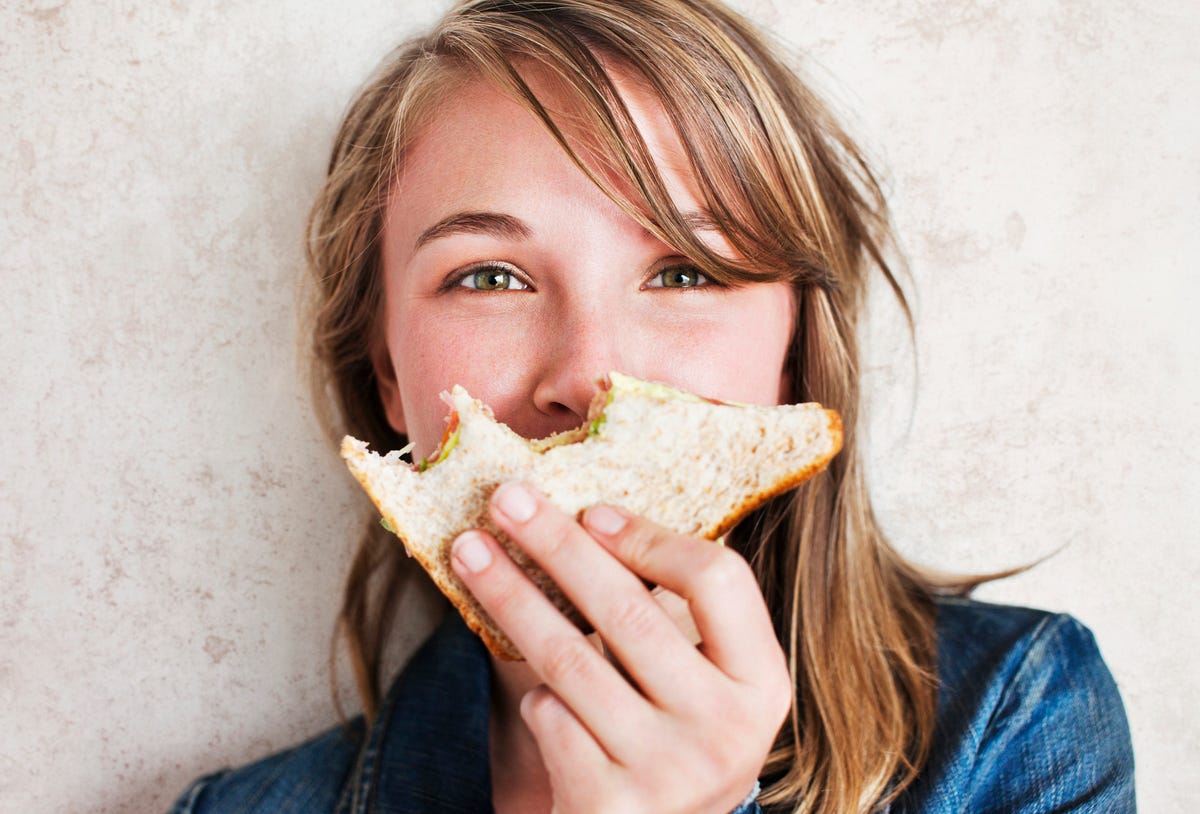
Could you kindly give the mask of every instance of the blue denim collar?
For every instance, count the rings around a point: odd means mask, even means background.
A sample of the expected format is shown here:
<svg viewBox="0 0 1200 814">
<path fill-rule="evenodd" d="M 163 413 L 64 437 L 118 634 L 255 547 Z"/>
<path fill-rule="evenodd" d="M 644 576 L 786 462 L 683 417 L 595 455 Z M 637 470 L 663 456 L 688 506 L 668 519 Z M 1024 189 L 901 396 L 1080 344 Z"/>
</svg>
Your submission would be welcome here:
<svg viewBox="0 0 1200 814">
<path fill-rule="evenodd" d="M 354 814 L 402 814 L 435 810 L 452 814 L 492 814 L 488 735 L 490 666 L 484 645 L 467 628 L 457 613 L 452 613 L 417 654 L 387 695 L 357 761 L 358 765 L 339 810 Z"/>
<path fill-rule="evenodd" d="M 1132 755 L 1128 727 L 1118 691 L 1089 631 L 1070 617 L 947 598 L 938 602 L 938 672 L 940 683 L 935 744 L 923 773 L 890 809 L 897 812 L 1051 809 L 1108 813 L 1135 811 Z M 412 814 L 435 811 L 457 814 L 492 814 L 488 730 L 491 671 L 486 649 L 453 611 L 391 688 L 343 787 L 336 814 Z M 253 791 L 276 783 L 270 763 L 241 782 Z M 345 763 L 329 771 L 345 779 Z M 301 760 L 306 777 L 312 761 Z M 271 777 L 254 779 L 270 769 Z"/>
</svg>

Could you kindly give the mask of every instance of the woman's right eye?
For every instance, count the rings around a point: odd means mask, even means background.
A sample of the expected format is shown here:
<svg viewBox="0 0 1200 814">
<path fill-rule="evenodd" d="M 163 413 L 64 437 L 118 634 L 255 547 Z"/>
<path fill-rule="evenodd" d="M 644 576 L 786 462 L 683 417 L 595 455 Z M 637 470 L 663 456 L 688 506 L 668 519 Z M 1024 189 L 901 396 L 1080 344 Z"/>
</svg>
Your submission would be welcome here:
<svg viewBox="0 0 1200 814">
<path fill-rule="evenodd" d="M 458 286 L 483 291 L 525 290 L 530 287 L 505 266 L 492 264 L 470 270 L 459 279 Z"/>
</svg>

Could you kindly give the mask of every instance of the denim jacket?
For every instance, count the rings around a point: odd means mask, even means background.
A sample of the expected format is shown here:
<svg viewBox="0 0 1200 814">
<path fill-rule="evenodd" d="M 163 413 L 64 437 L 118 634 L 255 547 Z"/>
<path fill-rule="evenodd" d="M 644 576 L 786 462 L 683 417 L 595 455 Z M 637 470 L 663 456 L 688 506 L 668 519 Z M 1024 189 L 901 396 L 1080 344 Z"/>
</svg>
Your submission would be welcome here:
<svg viewBox="0 0 1200 814">
<path fill-rule="evenodd" d="M 962 600 L 939 600 L 937 628 L 939 692 L 934 751 L 920 777 L 887 810 L 896 814 L 967 812 L 1102 812 L 1109 814 L 1135 811 L 1132 747 L 1121 698 L 1089 631 L 1069 616 Z M 171 813 L 270 812 L 277 814 L 406 814 L 418 812 L 491 812 L 488 746 L 489 671 L 486 651 L 455 614 L 451 614 L 392 687 L 369 730 L 360 718 L 294 748 L 239 769 L 221 771 L 195 781 L 176 803 Z M 757 803 L 747 803 L 734 814 L 760 812 Z"/>
</svg>

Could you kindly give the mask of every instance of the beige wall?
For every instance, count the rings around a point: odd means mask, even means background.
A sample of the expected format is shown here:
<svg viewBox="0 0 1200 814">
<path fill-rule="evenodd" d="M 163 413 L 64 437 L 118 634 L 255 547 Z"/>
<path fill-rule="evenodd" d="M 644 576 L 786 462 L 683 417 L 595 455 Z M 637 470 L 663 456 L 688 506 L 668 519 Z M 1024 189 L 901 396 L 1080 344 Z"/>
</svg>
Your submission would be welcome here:
<svg viewBox="0 0 1200 814">
<path fill-rule="evenodd" d="M 13 811 L 160 811 L 193 775 L 286 745 L 333 722 L 325 667 L 329 635 L 359 499 L 319 436 L 297 375 L 293 305 L 301 226 L 338 116 L 356 84 L 408 27 L 432 17 L 426 3 L 364 2 L 348 14 L 327 3 L 95 3 L 0 1 L 0 166 L 7 191 L 0 203 L 0 369 L 6 394 L 0 402 L 0 807 Z M 894 309 L 872 326 L 872 471 L 882 517 L 902 547 L 923 562 L 960 572 L 1003 568 L 1064 549 L 1032 572 L 982 591 L 984 597 L 1072 611 L 1096 630 L 1132 715 L 1144 811 L 1184 811 L 1200 794 L 1198 555 L 1197 274 L 1200 208 L 1200 7 L 1193 3 L 955 2 L 828 3 L 743 0 L 742 5 L 804 50 L 884 169 L 916 283 L 918 385 Z"/>
</svg>

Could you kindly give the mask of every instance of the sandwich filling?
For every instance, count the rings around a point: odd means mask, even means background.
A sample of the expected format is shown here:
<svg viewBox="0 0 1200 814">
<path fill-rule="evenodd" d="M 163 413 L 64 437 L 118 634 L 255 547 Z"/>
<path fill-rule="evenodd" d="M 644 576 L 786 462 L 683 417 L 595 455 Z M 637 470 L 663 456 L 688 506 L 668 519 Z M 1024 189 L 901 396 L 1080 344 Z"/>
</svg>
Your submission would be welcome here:
<svg viewBox="0 0 1200 814">
<path fill-rule="evenodd" d="M 450 412 L 447 422 L 447 427 L 439 444 L 430 457 L 423 459 L 412 467 L 418 472 L 423 472 L 446 459 L 458 443 L 461 429 L 457 410 Z"/>
</svg>

